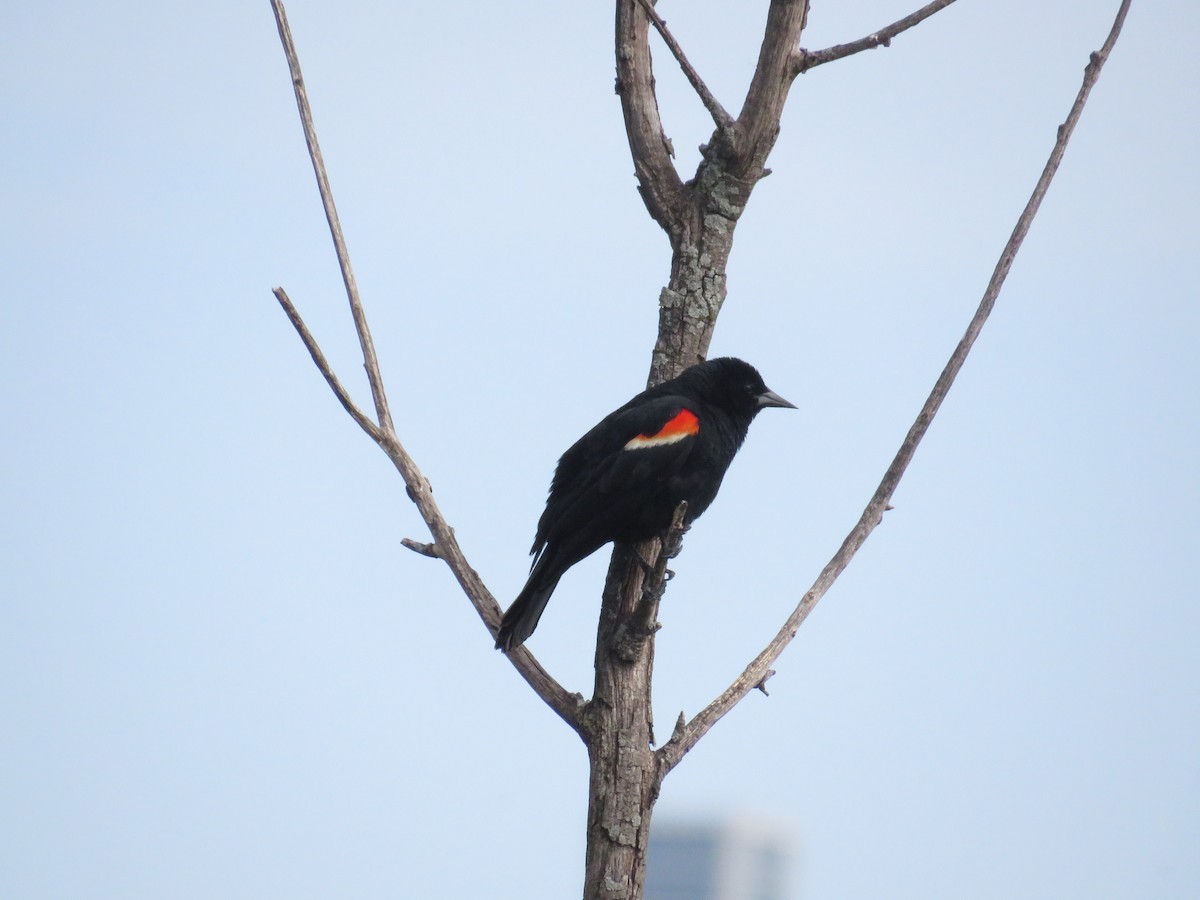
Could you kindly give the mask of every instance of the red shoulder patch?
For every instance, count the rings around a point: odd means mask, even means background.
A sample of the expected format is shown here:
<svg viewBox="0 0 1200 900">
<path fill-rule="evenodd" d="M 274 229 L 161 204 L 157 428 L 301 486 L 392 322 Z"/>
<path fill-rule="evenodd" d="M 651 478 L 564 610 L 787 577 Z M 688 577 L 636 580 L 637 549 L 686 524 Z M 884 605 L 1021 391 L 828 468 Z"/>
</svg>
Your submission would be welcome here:
<svg viewBox="0 0 1200 900">
<path fill-rule="evenodd" d="M 638 449 L 675 443 L 697 434 L 699 430 L 699 422 L 697 416 L 690 410 L 684 408 L 664 424 L 660 430 L 653 434 L 639 434 L 625 444 L 624 449 Z"/>
</svg>

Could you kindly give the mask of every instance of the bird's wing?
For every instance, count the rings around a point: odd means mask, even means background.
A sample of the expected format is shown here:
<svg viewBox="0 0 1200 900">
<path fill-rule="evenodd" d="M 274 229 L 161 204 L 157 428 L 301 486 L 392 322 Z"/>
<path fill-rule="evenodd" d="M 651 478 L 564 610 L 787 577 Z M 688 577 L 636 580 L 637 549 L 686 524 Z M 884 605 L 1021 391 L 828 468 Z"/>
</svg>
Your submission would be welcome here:
<svg viewBox="0 0 1200 900">
<path fill-rule="evenodd" d="M 674 474 L 688 457 L 701 426 L 693 404 L 676 394 L 650 399 L 639 397 L 607 416 L 566 451 L 559 460 L 545 510 L 540 520 L 532 552 L 536 555 L 554 533 L 560 520 L 572 520 L 582 501 L 603 502 L 604 496 L 637 483 L 649 486 Z"/>
<path fill-rule="evenodd" d="M 677 396 L 665 396 L 631 403 L 606 417 L 569 448 L 560 458 L 551 486 L 551 494 L 572 493 L 582 484 L 590 483 L 614 464 L 623 469 L 625 461 L 634 462 L 628 455 L 641 456 L 633 451 L 672 446 L 682 455 L 686 455 L 699 429 L 699 420 L 684 398 Z"/>
</svg>

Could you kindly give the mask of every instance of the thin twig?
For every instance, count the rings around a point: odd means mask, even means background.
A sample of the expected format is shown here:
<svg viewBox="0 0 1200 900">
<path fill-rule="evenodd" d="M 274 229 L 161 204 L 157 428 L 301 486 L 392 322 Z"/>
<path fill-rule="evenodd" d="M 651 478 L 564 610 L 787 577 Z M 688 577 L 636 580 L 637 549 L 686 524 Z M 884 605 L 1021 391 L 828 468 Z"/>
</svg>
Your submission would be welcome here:
<svg viewBox="0 0 1200 900">
<path fill-rule="evenodd" d="M 663 776 L 681 759 L 709 729 L 750 691 L 765 681 L 771 665 L 791 641 L 803 621 L 840 574 L 879 522 L 898 484 L 992 310 L 1005 279 L 1054 176 L 1090 93 L 1120 33 L 1131 0 L 1122 0 L 1115 21 L 1101 50 L 1091 54 L 1080 89 L 1065 122 L 1059 127 L 1056 141 L 1039 179 L 1004 248 L 976 312 L 860 519 L 774 638 L 730 686 L 687 724 L 678 738 L 674 737 L 658 751 Z"/>
<path fill-rule="evenodd" d="M 306 141 L 347 294 L 354 324 L 361 348 L 379 424 L 385 432 L 394 433 L 393 426 L 376 352 L 358 291 L 348 251 L 334 202 L 308 101 L 298 57 L 281 0 L 271 0 L 280 36 L 289 68 Z"/>
<path fill-rule="evenodd" d="M 687 58 L 678 42 L 667 27 L 666 23 L 657 12 L 651 0 L 638 0 L 641 6 L 679 64 L 685 76 L 714 120 L 718 128 L 723 131 L 727 131 L 735 124 L 733 119 L 711 92 Z"/>
<path fill-rule="evenodd" d="M 274 294 L 308 350 L 315 364 L 346 411 L 363 430 L 377 443 L 383 439 L 379 428 L 353 401 L 334 373 L 318 344 L 285 291 L 281 286 L 273 289 Z"/>
<path fill-rule="evenodd" d="M 888 47 L 892 39 L 904 31 L 913 27 L 951 4 L 955 0 L 935 0 L 911 14 L 861 39 L 849 43 L 836 45 L 820 51 L 807 51 L 801 48 L 796 51 L 793 63 L 797 73 L 803 73 L 816 66 L 881 46 Z"/>
<path fill-rule="evenodd" d="M 291 74 L 309 151 L 346 286 L 379 419 L 377 425 L 353 404 L 303 320 L 282 287 L 273 291 L 323 376 L 348 413 L 372 437 L 392 462 L 405 482 L 406 490 L 432 534 L 434 543 L 423 545 L 405 538 L 406 547 L 444 560 L 494 639 L 502 613 L 493 595 L 467 561 L 453 532 L 434 500 L 431 485 L 398 439 L 388 408 L 381 375 L 362 304 L 359 299 L 347 251 L 338 220 L 305 93 L 298 59 L 280 0 L 271 0 Z M 506 657 L 540 697 L 586 741 L 589 735 L 581 713 L 583 698 L 564 689 L 525 648 Z"/>
<path fill-rule="evenodd" d="M 440 549 L 435 543 L 421 542 L 407 537 L 401 539 L 401 545 L 421 555 L 432 558 L 443 558 Z"/>
</svg>

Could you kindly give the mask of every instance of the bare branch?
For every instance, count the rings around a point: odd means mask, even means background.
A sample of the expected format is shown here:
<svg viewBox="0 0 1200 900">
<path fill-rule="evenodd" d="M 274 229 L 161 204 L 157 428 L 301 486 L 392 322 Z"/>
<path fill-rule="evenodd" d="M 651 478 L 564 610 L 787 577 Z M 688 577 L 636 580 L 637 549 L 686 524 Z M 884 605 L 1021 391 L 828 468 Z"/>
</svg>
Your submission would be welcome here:
<svg viewBox="0 0 1200 900">
<path fill-rule="evenodd" d="M 925 6 L 911 14 L 861 39 L 849 43 L 836 45 L 823 50 L 811 52 L 801 48 L 797 50 L 793 60 L 796 73 L 803 73 L 816 66 L 880 46 L 888 47 L 893 38 L 923 21 L 951 4 L 955 0 L 934 0 Z"/>
<path fill-rule="evenodd" d="M 790 87 L 797 74 L 792 61 L 807 19 L 809 0 L 771 0 L 755 72 L 737 120 L 736 168 L 734 173 L 740 178 L 754 181 L 763 176 L 763 167 L 779 133 L 781 117 Z"/>
<path fill-rule="evenodd" d="M 502 614 L 499 605 L 478 574 L 469 564 L 455 536 L 434 499 L 432 487 L 394 433 L 383 433 L 379 444 L 403 478 L 408 495 L 414 503 L 434 538 L 431 545 L 419 545 L 410 539 L 405 540 L 404 545 L 419 552 L 428 546 L 430 555 L 445 561 L 494 640 Z M 569 692 L 551 676 L 527 650 L 524 654 L 510 653 L 506 656 L 520 674 L 542 699 L 581 736 L 585 737 L 586 731 L 581 714 L 582 696 Z"/>
<path fill-rule="evenodd" d="M 347 294 L 353 320 L 360 344 L 379 424 L 384 430 L 390 432 L 394 430 L 377 357 L 358 291 L 343 233 L 334 202 L 308 101 L 298 57 L 281 0 L 271 0 L 280 36 L 288 63 L 306 141 Z"/>
<path fill-rule="evenodd" d="M 616 91 L 620 99 L 640 194 L 652 217 L 673 239 L 680 226 L 680 200 L 685 188 L 672 162 L 673 150 L 663 129 L 656 97 L 648 35 L 648 18 L 639 0 L 616 0 Z"/>
<path fill-rule="evenodd" d="M 1112 28 L 1101 50 L 1091 54 L 1080 89 L 1065 122 L 1058 128 L 1057 139 L 1033 192 L 1004 248 L 976 312 L 860 519 L 774 638 L 729 687 L 685 726 L 681 737 L 674 737 L 658 751 L 663 775 L 674 766 L 714 724 L 755 687 L 764 684 L 773 663 L 792 639 L 803 621 L 840 574 L 879 522 L 898 484 L 992 310 L 1014 260 L 1055 174 L 1089 95 L 1119 35 L 1131 0 L 1122 1 Z"/>
<path fill-rule="evenodd" d="M 719 130 L 726 131 L 733 126 L 734 120 L 715 97 L 690 63 L 679 44 L 667 27 L 666 23 L 655 10 L 652 0 L 638 0 L 657 31 L 671 51 L 689 82 L 712 117 Z"/>
<path fill-rule="evenodd" d="M 352 418 L 368 433 L 393 463 L 405 482 L 407 494 L 416 506 L 435 540 L 430 545 L 404 539 L 407 548 L 445 561 L 494 639 L 502 613 L 495 599 L 466 559 L 452 531 L 434 500 L 432 487 L 398 439 L 387 405 L 382 378 L 363 308 L 358 294 L 314 128 L 295 49 L 281 0 L 271 0 L 291 73 L 306 139 L 346 287 L 379 419 L 378 425 L 356 407 L 332 370 L 322 351 L 282 287 L 273 291 L 329 385 Z M 538 695 L 586 741 L 588 734 L 581 712 L 584 698 L 566 691 L 527 650 L 507 654 L 507 658 Z"/>
<path fill-rule="evenodd" d="M 309 352 L 315 364 L 346 411 L 363 430 L 378 444 L 382 439 L 382 434 L 378 426 L 356 406 L 332 370 L 321 349 L 283 288 L 278 287 L 273 289 L 273 293 L 289 318 Z"/>
</svg>

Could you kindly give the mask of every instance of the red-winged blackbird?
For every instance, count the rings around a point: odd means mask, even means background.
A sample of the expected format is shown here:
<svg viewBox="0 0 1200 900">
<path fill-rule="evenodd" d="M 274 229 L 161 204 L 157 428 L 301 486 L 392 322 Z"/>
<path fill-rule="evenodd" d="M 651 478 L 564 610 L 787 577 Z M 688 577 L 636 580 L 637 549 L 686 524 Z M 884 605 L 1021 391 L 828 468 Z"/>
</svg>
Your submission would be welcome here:
<svg viewBox="0 0 1200 900">
<path fill-rule="evenodd" d="M 646 390 L 604 418 L 564 453 L 559 460 L 531 552 L 535 559 L 527 583 L 502 618 L 495 646 L 507 652 L 521 645 L 532 634 L 555 587 L 566 570 L 610 541 L 638 542 L 664 534 L 681 500 L 688 502 L 684 525 L 698 518 L 714 500 L 727 469 L 746 436 L 752 419 L 765 407 L 796 407 L 767 388 L 756 368 L 737 358 L 719 358 L 692 366 L 677 377 Z"/>
</svg>

